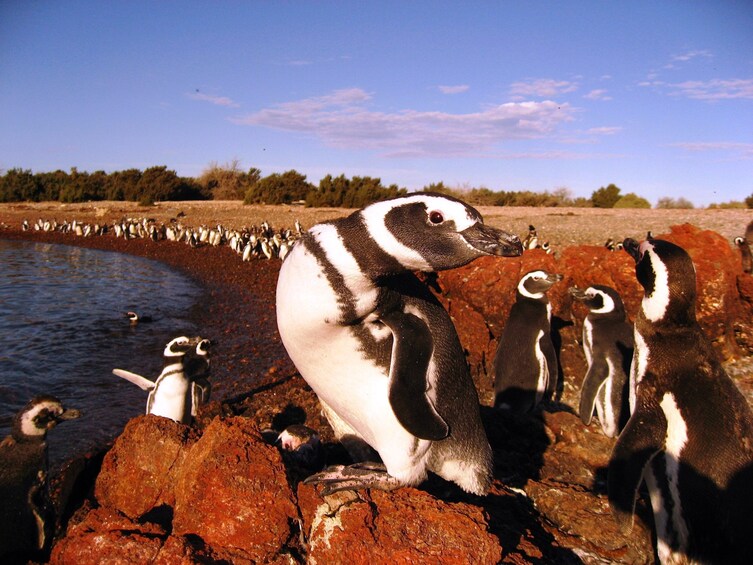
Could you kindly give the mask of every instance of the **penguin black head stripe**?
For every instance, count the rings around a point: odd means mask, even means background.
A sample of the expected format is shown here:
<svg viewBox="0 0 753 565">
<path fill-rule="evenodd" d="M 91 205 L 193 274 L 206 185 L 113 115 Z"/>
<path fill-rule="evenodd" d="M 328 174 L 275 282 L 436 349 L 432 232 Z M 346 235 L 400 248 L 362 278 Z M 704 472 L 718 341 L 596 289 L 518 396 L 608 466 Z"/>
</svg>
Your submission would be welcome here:
<svg viewBox="0 0 753 565">
<path fill-rule="evenodd" d="M 80 417 L 80 411 L 73 409 L 65 409 L 60 400 L 53 396 L 47 395 L 39 395 L 29 402 L 14 418 L 12 435 L 16 441 L 43 441 L 46 437 L 47 432 L 56 426 L 59 422 Z"/>
</svg>

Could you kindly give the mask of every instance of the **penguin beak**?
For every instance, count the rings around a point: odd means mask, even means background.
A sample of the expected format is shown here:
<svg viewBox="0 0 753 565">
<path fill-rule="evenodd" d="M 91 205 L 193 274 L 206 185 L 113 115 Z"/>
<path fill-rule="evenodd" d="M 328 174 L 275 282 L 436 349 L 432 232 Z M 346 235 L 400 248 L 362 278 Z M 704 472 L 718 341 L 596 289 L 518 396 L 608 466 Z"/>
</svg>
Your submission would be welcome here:
<svg viewBox="0 0 753 565">
<path fill-rule="evenodd" d="M 522 255 L 523 247 L 521 242 L 518 236 L 490 226 L 481 223 L 477 223 L 472 226 L 460 232 L 468 244 L 485 254 L 490 255 L 510 257 L 516 257 Z"/>
<path fill-rule="evenodd" d="M 59 421 L 63 421 L 75 419 L 79 418 L 81 416 L 81 412 L 76 409 L 67 409 L 55 418 Z"/>
<path fill-rule="evenodd" d="M 572 297 L 572 298 L 576 300 L 583 301 L 587 298 L 585 291 L 577 287 L 569 287 L 569 293 Z"/>
<path fill-rule="evenodd" d="M 642 256 L 640 249 L 640 244 L 635 240 L 631 238 L 626 238 L 623 242 L 623 248 L 635 261 L 637 263 L 641 260 Z"/>
</svg>

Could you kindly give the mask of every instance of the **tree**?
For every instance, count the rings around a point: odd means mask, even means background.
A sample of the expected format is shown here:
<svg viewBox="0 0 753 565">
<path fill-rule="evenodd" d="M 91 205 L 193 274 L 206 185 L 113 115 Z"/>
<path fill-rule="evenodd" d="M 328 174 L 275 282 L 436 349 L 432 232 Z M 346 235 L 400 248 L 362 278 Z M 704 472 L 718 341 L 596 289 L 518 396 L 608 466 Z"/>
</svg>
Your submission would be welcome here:
<svg viewBox="0 0 753 565">
<path fill-rule="evenodd" d="M 305 201 L 309 192 L 313 189 L 312 185 L 306 181 L 306 176 L 301 174 L 294 170 L 289 170 L 282 174 L 275 173 L 261 179 L 252 186 L 245 195 L 244 203 L 249 204 L 253 203 L 282 204 L 290 203 L 303 200 Z"/>
<path fill-rule="evenodd" d="M 694 207 L 693 203 L 683 197 L 676 198 L 667 197 L 663 197 L 658 199 L 656 206 L 657 209 L 693 209 Z"/>
<path fill-rule="evenodd" d="M 236 159 L 224 165 L 219 165 L 215 162 L 211 162 L 209 166 L 205 169 L 197 180 L 206 194 L 210 194 L 212 199 L 219 200 L 242 200 L 248 191 L 260 178 L 260 169 L 252 168 L 246 173 L 241 170 L 239 161 Z"/>
<path fill-rule="evenodd" d="M 5 202 L 34 201 L 39 201 L 40 197 L 40 185 L 36 176 L 29 170 L 25 170 L 18 168 L 14 168 L 7 171 L 0 180 L 0 201 Z"/>
<path fill-rule="evenodd" d="M 601 208 L 612 208 L 621 197 L 619 188 L 615 184 L 610 184 L 606 187 L 602 187 L 592 193 L 591 200 L 594 207 Z"/>
<path fill-rule="evenodd" d="M 623 196 L 614 204 L 613 208 L 633 208 L 650 209 L 651 207 L 649 201 L 644 198 L 639 196 L 634 193 L 628 193 Z"/>
</svg>

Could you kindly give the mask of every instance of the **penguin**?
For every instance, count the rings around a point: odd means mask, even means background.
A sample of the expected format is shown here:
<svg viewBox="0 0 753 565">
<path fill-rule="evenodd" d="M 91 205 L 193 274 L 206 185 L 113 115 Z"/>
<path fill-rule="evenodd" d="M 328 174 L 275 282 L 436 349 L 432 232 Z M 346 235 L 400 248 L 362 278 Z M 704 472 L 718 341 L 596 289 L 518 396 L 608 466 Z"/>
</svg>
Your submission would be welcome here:
<svg viewBox="0 0 753 565">
<path fill-rule="evenodd" d="M 523 247 L 525 250 L 536 249 L 538 246 L 538 237 L 536 228 L 532 225 L 529 225 L 528 232 L 523 242 Z"/>
<path fill-rule="evenodd" d="M 459 267 L 481 256 L 521 256 L 523 247 L 518 237 L 484 224 L 480 212 L 456 198 L 433 193 L 414 193 L 371 204 L 349 216 L 320 223 L 303 233 L 281 264 L 276 293 L 277 324 L 283 343 L 295 366 L 317 395 L 337 439 L 345 446 L 357 464 L 328 469 L 307 479 L 309 483 L 325 483 L 325 494 L 346 488 L 394 488 L 422 483 L 430 471 L 476 495 L 487 493 L 491 475 L 491 450 L 480 419 L 479 401 L 458 337 L 447 311 L 413 272 L 431 272 Z"/>
<path fill-rule="evenodd" d="M 625 425 L 630 415 L 629 404 L 629 375 L 634 350 L 633 327 L 627 320 L 624 305 L 618 292 L 611 287 L 600 285 L 594 285 L 582 290 L 574 286 L 568 290 L 574 299 L 583 303 L 589 310 L 583 324 L 582 338 L 584 351 L 588 366 L 587 372 L 582 384 L 579 408 L 580 418 L 585 425 L 589 426 L 595 409 L 604 434 L 608 437 L 616 437 Z"/>
<path fill-rule="evenodd" d="M 749 241 L 744 237 L 735 237 L 734 242 L 740 251 L 741 257 L 741 263 L 743 272 L 748 274 L 753 273 L 753 255 L 751 252 Z"/>
<path fill-rule="evenodd" d="M 186 355 L 190 352 L 195 352 L 203 339 L 199 337 L 190 338 L 183 336 L 172 339 L 167 345 L 163 351 L 164 363 L 163 370 L 154 382 L 139 375 L 122 369 L 114 369 L 113 373 L 149 392 L 146 409 L 146 413 L 166 417 L 181 423 L 190 424 L 192 415 L 195 410 L 193 406 L 195 399 L 192 379 L 194 375 L 189 371 L 201 366 L 197 359 L 186 359 Z"/>
<path fill-rule="evenodd" d="M 278 436 L 275 443 L 279 446 L 283 459 L 287 466 L 296 471 L 300 470 L 307 473 L 318 471 L 324 465 L 324 453 L 322 448 L 319 434 L 311 428 L 302 424 L 293 424 L 284 429 Z"/>
<path fill-rule="evenodd" d="M 211 394 L 211 382 L 209 381 L 210 371 L 210 346 L 214 344 L 208 339 L 202 339 L 196 344 L 195 351 L 195 355 L 187 357 L 184 363 L 187 373 L 191 378 L 191 394 L 192 398 L 191 409 L 191 416 L 196 419 L 199 408 L 209 402 Z"/>
<path fill-rule="evenodd" d="M 564 276 L 558 274 L 551 274 L 542 270 L 535 270 L 524 274 L 517 286 L 516 301 L 513 305 L 498 345 L 493 364 L 495 399 L 495 407 L 521 413 L 531 412 L 543 399 L 551 397 L 556 388 L 559 373 L 556 353 L 551 336 L 551 306 L 545 293 Z"/>
<path fill-rule="evenodd" d="M 125 315 L 130 321 L 131 325 L 136 325 L 139 323 L 148 323 L 153 321 L 152 317 L 148 315 L 141 316 L 137 313 L 132 311 L 128 311 Z"/>
<path fill-rule="evenodd" d="M 634 326 L 635 351 L 631 371 L 630 419 L 615 444 L 608 467 L 608 497 L 613 514 L 623 530 L 631 528 L 636 495 L 642 482 L 646 482 L 654 515 L 658 556 L 662 563 L 748 563 L 753 552 L 751 517 L 753 513 L 753 414 L 745 398 L 724 370 L 711 344 L 696 320 L 696 281 L 694 265 L 686 251 L 672 242 L 651 238 L 640 243 L 631 239 L 624 240 L 624 248 L 636 261 L 636 277 L 644 291 Z"/>
<path fill-rule="evenodd" d="M 47 433 L 59 423 L 80 417 L 79 410 L 64 407 L 58 398 L 48 395 L 35 396 L 14 418 L 11 435 L 0 442 L 0 557 L 4 559 L 18 559 L 24 562 L 40 552 L 48 549 L 54 527 L 54 517 L 48 491 L 48 458 Z"/>
</svg>

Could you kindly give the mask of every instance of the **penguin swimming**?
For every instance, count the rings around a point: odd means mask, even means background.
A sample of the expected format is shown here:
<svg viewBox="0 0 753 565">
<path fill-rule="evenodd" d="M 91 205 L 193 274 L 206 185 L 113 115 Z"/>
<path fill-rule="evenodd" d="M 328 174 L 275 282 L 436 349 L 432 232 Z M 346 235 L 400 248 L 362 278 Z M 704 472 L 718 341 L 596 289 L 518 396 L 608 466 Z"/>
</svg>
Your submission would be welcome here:
<svg viewBox="0 0 753 565">
<path fill-rule="evenodd" d="M 444 308 L 412 271 L 430 272 L 458 267 L 484 255 L 519 256 L 523 250 L 519 237 L 485 225 L 477 210 L 454 198 L 432 193 L 416 193 L 369 205 L 347 217 L 316 224 L 299 238 L 281 266 L 277 288 L 277 321 L 283 344 L 299 371 L 318 396 L 336 436 L 356 460 L 381 458 L 383 465 L 365 464 L 326 471 L 310 479 L 328 484 L 327 491 L 367 487 L 390 488 L 421 483 L 430 471 L 472 493 L 483 494 L 489 487 L 491 472 L 491 451 L 480 419 L 478 398 L 453 323 Z"/>
<path fill-rule="evenodd" d="M 573 287 L 569 288 L 570 296 L 582 303 L 590 310 L 583 323 L 583 347 L 588 366 L 587 372 L 582 384 L 579 410 L 581 419 L 585 425 L 589 425 L 595 409 L 604 434 L 610 437 L 616 437 L 625 425 L 630 415 L 629 404 L 629 381 L 630 367 L 634 351 L 633 327 L 626 319 L 624 306 L 619 294 L 611 287 L 600 285 L 593 285 L 584 290 Z"/>
<path fill-rule="evenodd" d="M 79 410 L 65 408 L 58 398 L 48 395 L 39 395 L 32 400 L 13 418 L 12 433 L 0 443 L 0 557 L 28 560 L 31 553 L 46 550 L 53 531 L 54 517 L 48 490 L 48 454 L 46 438 L 48 432 L 61 422 L 80 417 Z"/>
<path fill-rule="evenodd" d="M 517 286 L 517 295 L 496 350 L 493 366 L 495 397 L 495 407 L 509 409 L 518 413 L 529 413 L 545 398 L 551 397 L 555 390 L 559 374 L 556 353 L 551 336 L 551 306 L 546 294 L 552 286 L 563 278 L 561 274 L 551 274 L 542 270 L 536 270 L 523 275 Z"/>
<path fill-rule="evenodd" d="M 631 373 L 631 415 L 614 448 L 608 467 L 608 495 L 613 514 L 623 529 L 630 529 L 637 492 L 643 480 L 647 485 L 653 509 L 659 559 L 664 563 L 692 562 L 729 563 L 749 562 L 753 549 L 751 518 L 753 514 L 753 414 L 744 397 L 724 370 L 714 350 L 696 320 L 696 281 L 694 265 L 684 249 L 667 241 L 650 238 L 641 243 L 631 239 L 625 239 L 624 248 L 636 260 L 636 276 L 645 291 L 635 322 L 635 351 Z"/>
<path fill-rule="evenodd" d="M 186 358 L 187 354 L 198 351 L 200 345 L 203 352 L 206 345 L 201 343 L 208 341 L 198 337 L 190 338 L 182 336 L 173 339 L 166 346 L 163 353 L 164 365 L 162 372 L 154 382 L 139 375 L 122 369 L 114 369 L 113 373 L 149 392 L 146 409 L 146 413 L 166 417 L 181 423 L 190 424 L 192 416 L 196 411 L 194 403 L 201 394 L 193 389 L 193 378 L 206 378 L 204 363 L 208 366 L 208 362 L 194 356 Z M 196 375 L 190 371 L 197 371 Z"/>
<path fill-rule="evenodd" d="M 153 318 L 147 315 L 141 316 L 137 313 L 132 311 L 128 311 L 125 315 L 129 319 L 131 324 L 135 325 L 139 323 L 145 323 L 152 322 Z"/>
</svg>

